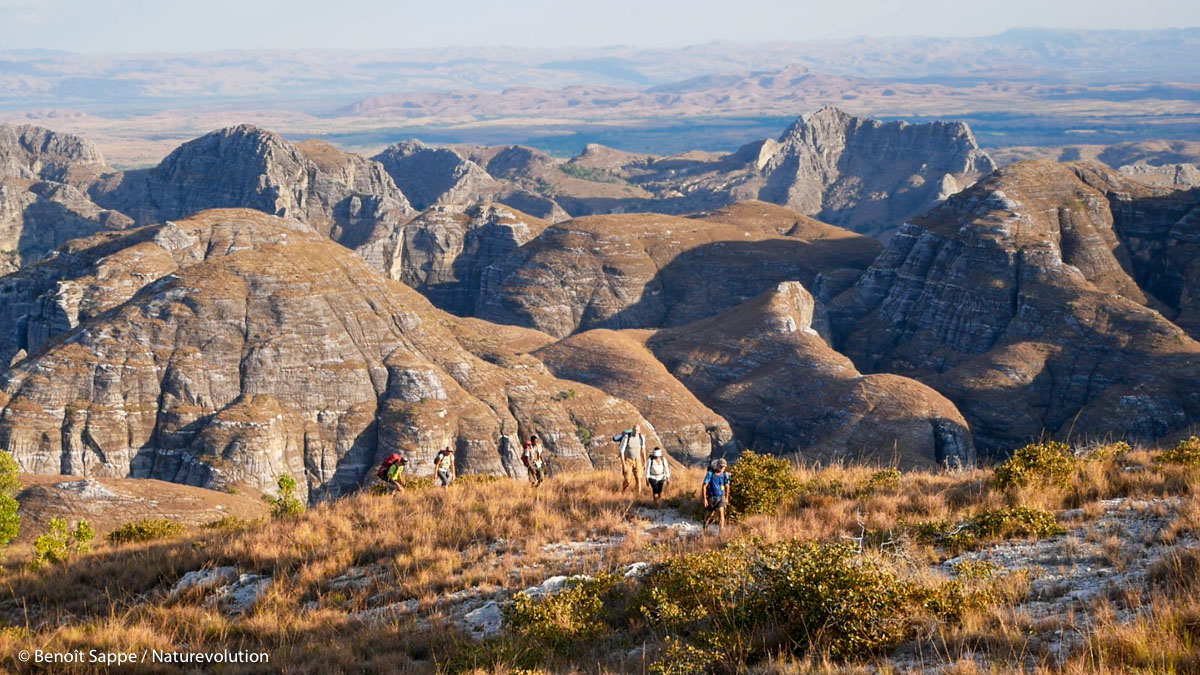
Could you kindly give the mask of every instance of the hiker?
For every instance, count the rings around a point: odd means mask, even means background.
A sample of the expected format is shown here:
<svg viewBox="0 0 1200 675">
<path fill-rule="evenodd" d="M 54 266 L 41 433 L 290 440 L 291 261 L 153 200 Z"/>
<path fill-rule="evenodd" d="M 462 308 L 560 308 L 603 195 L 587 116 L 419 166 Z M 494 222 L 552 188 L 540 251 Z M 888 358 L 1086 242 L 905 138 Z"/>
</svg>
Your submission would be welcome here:
<svg viewBox="0 0 1200 675">
<path fill-rule="evenodd" d="M 407 464 L 407 459 L 402 455 L 398 453 L 394 453 L 386 458 L 377 472 L 377 477 L 394 487 L 397 492 L 401 491 L 407 484 L 403 476 L 404 470 Z"/>
<path fill-rule="evenodd" d="M 456 468 L 454 454 L 449 447 L 445 447 L 434 457 L 434 462 L 436 474 L 441 483 L 441 487 L 447 487 L 453 481 L 456 476 Z"/>
<path fill-rule="evenodd" d="M 702 488 L 704 505 L 708 512 L 705 524 L 706 528 L 714 519 L 719 517 L 719 531 L 723 533 L 725 522 L 725 510 L 729 502 L 729 496 L 731 492 L 730 477 L 726 470 L 727 466 L 726 460 L 722 458 L 713 462 L 703 481 Z"/>
<path fill-rule="evenodd" d="M 665 484 L 670 478 L 669 462 L 660 447 L 656 447 L 651 453 L 645 468 L 645 474 L 649 485 L 652 491 L 655 506 L 659 504 Z"/>
<path fill-rule="evenodd" d="M 645 436 L 641 433 L 640 425 L 636 425 L 630 430 L 626 430 L 614 437 L 614 442 L 620 442 L 620 456 L 623 482 L 621 492 L 625 492 L 630 487 L 631 483 L 636 486 L 636 492 L 640 494 L 643 480 L 642 474 L 647 462 Z"/>
<path fill-rule="evenodd" d="M 523 462 L 527 468 L 529 475 L 530 481 L 536 487 L 540 485 L 544 479 L 544 447 L 538 436 L 533 435 L 525 445 L 522 457 Z"/>
</svg>

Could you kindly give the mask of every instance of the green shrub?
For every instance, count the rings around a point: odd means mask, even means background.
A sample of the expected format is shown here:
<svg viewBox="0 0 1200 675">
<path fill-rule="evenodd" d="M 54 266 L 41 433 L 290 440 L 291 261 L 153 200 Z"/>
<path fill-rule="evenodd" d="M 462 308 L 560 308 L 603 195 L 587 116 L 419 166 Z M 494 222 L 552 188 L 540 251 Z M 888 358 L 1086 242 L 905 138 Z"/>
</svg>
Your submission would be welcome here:
<svg viewBox="0 0 1200 675">
<path fill-rule="evenodd" d="M 789 461 L 782 458 L 745 451 L 732 469 L 729 513 L 732 518 L 758 514 L 776 514 L 785 503 L 796 495 L 800 488 L 800 484 Z"/>
<path fill-rule="evenodd" d="M 982 540 L 993 538 L 1010 538 L 1020 536 L 1031 536 L 1039 538 L 1065 533 L 1065 529 L 1058 525 L 1054 515 L 1048 511 L 1022 506 L 1016 506 L 981 511 L 968 519 L 954 523 L 947 521 L 922 521 L 909 527 L 919 541 L 943 545 L 953 550 L 961 550 L 974 547 Z"/>
<path fill-rule="evenodd" d="M 881 491 L 893 491 L 900 486 L 901 474 L 899 470 L 892 468 L 878 471 L 860 486 L 856 492 L 857 496 L 861 498 L 866 497 Z"/>
<path fill-rule="evenodd" d="M 1154 458 L 1155 462 L 1195 466 L 1200 466 L 1200 438 L 1193 436 L 1188 439 L 1182 441 L 1171 449 L 1160 453 Z"/>
<path fill-rule="evenodd" d="M 235 532 L 247 529 L 253 525 L 253 521 L 238 516 L 230 515 L 226 515 L 214 521 L 209 522 L 204 525 L 205 529 L 222 530 Z"/>
<path fill-rule="evenodd" d="M 8 543 L 18 536 L 20 524 L 19 505 L 15 498 L 21 488 L 19 466 L 15 460 L 9 453 L 0 451 L 0 549 L 7 547 Z"/>
<path fill-rule="evenodd" d="M 803 635 L 809 649 L 820 648 L 837 659 L 868 654 L 899 643 L 904 637 L 914 602 L 914 587 L 881 566 L 873 559 L 858 555 L 856 547 L 848 543 L 811 543 L 789 542 L 765 548 L 751 573 L 757 580 L 737 609 L 740 622 L 747 627 L 766 620 L 795 640 Z"/>
<path fill-rule="evenodd" d="M 304 512 L 306 507 L 304 503 L 296 496 L 297 482 L 291 475 L 285 474 L 278 478 L 278 495 L 274 497 L 264 495 L 264 499 L 271 505 L 271 514 L 273 518 L 286 518 L 298 516 Z"/>
<path fill-rule="evenodd" d="M 614 574 L 602 574 L 593 579 L 569 580 L 563 590 L 540 597 L 534 597 L 522 592 L 517 593 L 502 609 L 505 626 L 512 631 L 552 650 L 560 651 L 576 641 L 590 639 L 604 631 L 605 625 L 600 619 L 604 605 L 603 595 L 609 591 L 619 578 Z"/>
<path fill-rule="evenodd" d="M 106 535 L 106 540 L 111 543 L 144 542 L 164 538 L 178 536 L 184 533 L 186 529 L 182 523 L 160 518 L 147 518 L 126 523 Z"/>
<path fill-rule="evenodd" d="M 994 471 L 994 484 L 999 490 L 1006 490 L 1015 487 L 1033 484 L 1044 484 L 1067 488 L 1076 469 L 1077 461 L 1069 445 L 1059 442 L 1047 441 L 1027 445 L 1015 451 L 1010 458 Z"/>
<path fill-rule="evenodd" d="M 739 584 L 748 577 L 751 557 L 744 543 L 739 541 L 726 548 L 672 557 L 656 566 L 636 601 L 639 606 L 639 612 L 653 623 L 670 631 L 675 631 L 688 624 L 708 619 L 714 610 L 723 610 L 732 605 L 739 590 Z M 733 580 L 733 583 L 721 583 L 722 580 Z"/>
<path fill-rule="evenodd" d="M 655 567 L 643 588 L 641 614 L 657 627 L 672 635 L 696 635 L 709 631 L 738 637 L 739 645 L 725 645 L 722 651 L 731 658 L 741 659 L 753 653 L 762 656 L 782 651 L 800 653 L 818 649 L 838 659 L 867 654 L 896 644 L 907 635 L 914 612 L 923 611 L 915 586 L 898 578 L 875 558 L 862 556 L 852 544 L 793 541 L 767 545 L 746 545 L 703 553 L 676 556 Z M 682 645 L 667 648 L 696 661 L 711 660 L 711 653 L 693 643 L 690 651 Z"/>
<path fill-rule="evenodd" d="M 661 658 L 654 662 L 649 669 L 650 675 L 700 675 L 712 672 L 713 667 L 729 655 L 721 646 L 723 634 L 711 632 L 703 632 L 686 641 L 674 636 L 669 636 L 665 643 L 665 649 Z"/>
<path fill-rule="evenodd" d="M 47 532 L 36 539 L 34 547 L 35 554 L 29 565 L 29 569 L 36 570 L 48 564 L 56 564 L 67 561 L 72 554 L 89 552 L 95 531 L 87 520 L 78 521 L 74 530 L 68 530 L 68 524 L 63 518 L 50 518 Z"/>
<path fill-rule="evenodd" d="M 576 435 L 579 440 L 585 447 L 591 444 L 592 437 L 592 433 L 590 429 L 586 427 L 581 426 L 576 428 Z"/>
</svg>

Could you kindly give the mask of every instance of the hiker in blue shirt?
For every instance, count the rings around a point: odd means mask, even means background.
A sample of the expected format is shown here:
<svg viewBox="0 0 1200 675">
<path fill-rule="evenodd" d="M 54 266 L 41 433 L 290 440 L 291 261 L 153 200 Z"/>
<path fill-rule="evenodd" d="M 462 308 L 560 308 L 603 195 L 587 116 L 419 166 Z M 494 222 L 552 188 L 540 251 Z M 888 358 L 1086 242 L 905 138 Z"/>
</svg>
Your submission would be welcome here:
<svg viewBox="0 0 1200 675">
<path fill-rule="evenodd" d="M 719 531 L 723 532 L 725 521 L 725 510 L 728 505 L 731 488 L 730 483 L 730 475 L 726 472 L 727 464 L 726 459 L 718 459 L 711 465 L 711 469 L 706 473 L 702 486 L 704 505 L 708 512 L 705 524 L 706 528 L 715 518 L 719 518 Z"/>
</svg>

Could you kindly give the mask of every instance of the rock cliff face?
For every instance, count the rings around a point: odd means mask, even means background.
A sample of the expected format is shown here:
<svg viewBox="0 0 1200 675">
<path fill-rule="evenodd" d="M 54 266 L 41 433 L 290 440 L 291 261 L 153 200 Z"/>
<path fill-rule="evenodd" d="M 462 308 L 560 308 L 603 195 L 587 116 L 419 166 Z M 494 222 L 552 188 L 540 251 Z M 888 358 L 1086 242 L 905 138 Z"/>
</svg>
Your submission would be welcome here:
<svg viewBox="0 0 1200 675">
<path fill-rule="evenodd" d="M 376 232 L 375 239 L 358 248 L 358 252 L 367 262 L 390 278 L 404 283 L 420 291 L 439 308 L 460 315 L 471 314 L 479 294 L 483 275 L 489 267 L 502 264 L 519 247 L 543 232 L 549 223 L 502 205 L 490 203 L 462 209 L 440 206 L 429 209 L 405 224 Z"/>
<path fill-rule="evenodd" d="M 614 331 L 599 329 L 577 334 L 533 352 L 556 376 L 590 385 L 631 403 L 654 425 L 665 451 L 678 460 L 685 462 L 702 462 L 710 457 L 736 453 L 737 448 L 727 421 L 702 403 L 660 363 L 644 344 L 651 331 Z"/>
<path fill-rule="evenodd" d="M 592 388 L 555 379 L 536 359 L 512 351 L 481 322 L 457 320 L 433 308 L 417 292 L 383 278 L 357 257 L 298 223 L 247 210 L 206 212 L 178 222 L 75 242 L 57 257 L 6 280 L 29 313 L 6 323 L 42 326 L 26 343 L 30 354 L 0 376 L 0 449 L 10 451 L 27 472 L 146 477 L 217 488 L 241 483 L 266 490 L 282 472 L 301 476 L 312 500 L 335 495 L 358 486 L 386 453 L 401 447 L 413 460 L 416 474 L 430 473 L 432 455 L 442 446 L 454 447 L 463 473 L 516 472 L 515 457 L 498 453 L 498 438 L 537 432 L 546 439 L 554 470 L 594 464 L 581 438 L 601 439 L 635 422 L 649 426 L 633 407 Z M 74 306 L 44 307 L 62 299 L 52 266 L 66 266 L 68 255 L 85 272 L 68 281 L 83 293 Z M 105 291 L 89 294 L 91 283 L 104 284 Z M 40 309 L 55 316 L 34 317 Z"/>
<path fill-rule="evenodd" d="M 436 204 L 455 205 L 469 205 L 485 199 L 501 191 L 503 185 L 492 177 L 481 167 L 449 148 L 432 148 L 414 140 L 394 144 L 372 158 L 381 164 L 408 198 L 415 208 L 422 211 Z"/>
<path fill-rule="evenodd" d="M 31 125 L 17 125 L 0 124 L 0 176 L 36 181 L 51 181 L 76 185 L 90 181 L 100 174 L 110 171 L 100 151 L 91 143 L 78 137 Z"/>
<path fill-rule="evenodd" d="M 818 274 L 845 269 L 864 270 L 879 248 L 874 241 L 767 204 L 753 203 L 694 218 L 639 214 L 588 217 L 557 224 L 486 270 L 474 316 L 494 321 L 529 326 L 559 337 L 590 328 L 647 328 L 678 325 L 728 309 L 787 279 L 813 283 Z"/>
<path fill-rule="evenodd" d="M 92 189 L 93 198 L 102 205 L 121 211 L 142 224 L 183 217 L 210 208 L 242 207 L 303 221 L 313 229 L 351 248 L 365 242 L 377 227 L 391 227 L 411 217 L 414 210 L 380 164 L 337 150 L 326 144 L 311 141 L 296 147 L 274 134 L 246 124 L 215 131 L 181 146 L 153 169 L 129 172 L 107 179 Z"/>
<path fill-rule="evenodd" d="M 1147 245 L 1131 246 L 1114 229 L 1110 203 L 1105 194 L 1082 181 L 1073 168 L 1043 161 L 1008 165 L 931 212 L 906 224 L 855 287 L 837 297 L 831 310 L 843 350 L 865 372 L 887 371 L 915 377 L 939 390 L 958 405 L 982 447 L 1005 450 L 1046 432 L 1061 436 L 1114 434 L 1149 442 L 1194 423 L 1200 413 L 1200 345 L 1153 308 L 1162 304 L 1142 290 L 1127 273 L 1135 267 L 1129 252 Z"/>
<path fill-rule="evenodd" d="M 937 122 L 926 124 L 887 123 L 854 117 L 833 108 L 826 108 L 800 118 L 775 143 L 764 145 L 755 161 L 763 182 L 757 198 L 784 205 L 827 222 L 859 231 L 877 233 L 922 212 L 996 168 L 992 161 L 979 147 L 966 124 Z"/>
<path fill-rule="evenodd" d="M 9 273 L 24 265 L 41 259 L 46 253 L 71 239 L 86 236 L 107 229 L 121 229 L 133 223 L 121 213 L 99 208 L 74 186 L 51 181 L 29 181 L 0 176 L 0 275 Z"/>
<path fill-rule="evenodd" d="M 685 326 L 660 330 L 646 344 L 666 368 L 712 409 L 729 420 L 738 441 L 757 450 L 796 455 L 808 461 L 866 461 L 910 467 L 936 465 L 973 466 L 976 454 L 968 426 L 951 402 L 925 385 L 896 375 L 861 375 L 847 358 L 835 352 L 813 326 L 813 317 L 821 314 L 819 306 L 799 282 L 783 282 L 733 309 Z"/>
<path fill-rule="evenodd" d="M 522 187 L 514 182 L 498 179 L 478 164 L 454 149 L 430 147 L 414 140 L 394 144 L 373 158 L 384 167 L 417 209 L 424 210 L 435 205 L 465 208 L 492 202 L 503 203 L 541 218 L 555 221 L 564 220 L 569 216 L 554 201 Z"/>
<path fill-rule="evenodd" d="M 1148 185 L 1096 163 L 1071 164 L 1079 179 L 1106 195 L 1112 212 L 1113 228 L 1129 255 L 1131 275 L 1148 297 L 1151 305 L 1189 333 L 1195 339 L 1200 339 L 1200 189 L 1182 190 Z"/>
<path fill-rule="evenodd" d="M 678 213 L 714 208 L 737 201 L 755 199 L 782 205 L 825 222 L 884 238 L 906 219 L 916 216 L 995 169 L 996 165 L 978 145 L 965 123 L 936 122 L 925 124 L 888 123 L 851 116 L 835 108 L 825 108 L 801 117 L 778 138 L 751 142 L 731 154 L 714 156 L 696 152 L 670 157 L 635 155 L 592 146 L 569 164 L 602 172 L 643 189 L 646 197 L 617 200 L 575 200 L 557 197 L 573 213 L 601 213 L 618 209 Z"/>
</svg>

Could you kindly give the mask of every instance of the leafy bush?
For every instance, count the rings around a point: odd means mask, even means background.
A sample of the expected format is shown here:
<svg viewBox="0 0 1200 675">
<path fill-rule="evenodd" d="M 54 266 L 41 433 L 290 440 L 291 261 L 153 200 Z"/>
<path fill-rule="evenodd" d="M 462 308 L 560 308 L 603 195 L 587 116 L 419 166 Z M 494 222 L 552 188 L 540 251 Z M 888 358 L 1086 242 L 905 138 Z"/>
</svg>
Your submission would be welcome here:
<svg viewBox="0 0 1200 675">
<path fill-rule="evenodd" d="M 1070 480 L 1076 469 L 1077 461 L 1069 445 L 1059 442 L 1047 441 L 1027 445 L 1015 451 L 1010 458 L 994 471 L 994 484 L 999 490 L 1006 490 L 1015 487 L 1033 484 L 1047 484 L 1065 488 L 1069 485 Z"/>
<path fill-rule="evenodd" d="M 29 565 L 29 569 L 36 570 L 47 564 L 56 564 L 67 561 L 72 554 L 89 552 L 96 532 L 87 520 L 78 521 L 74 530 L 68 530 L 67 522 L 61 518 L 51 518 L 47 532 L 36 539 L 34 547 L 35 554 Z"/>
<path fill-rule="evenodd" d="M 741 624 L 749 626 L 766 619 L 792 638 L 805 635 L 810 647 L 824 648 L 836 659 L 866 654 L 897 644 L 903 639 L 914 599 L 913 586 L 882 567 L 874 559 L 859 556 L 855 547 L 847 542 L 834 544 L 789 542 L 765 548 L 752 572 L 757 581 L 737 609 Z"/>
<path fill-rule="evenodd" d="M 670 635 L 666 641 L 666 647 L 662 657 L 650 665 L 649 672 L 653 675 L 696 675 L 711 672 L 714 666 L 727 656 L 727 651 L 721 645 L 722 634 L 713 632 L 702 632 L 690 640 L 686 641 Z"/>
<path fill-rule="evenodd" d="M 866 481 L 860 486 L 856 492 L 858 497 L 866 497 L 881 491 L 893 491 L 900 486 L 901 474 L 899 470 L 893 468 L 881 470 L 875 473 Z"/>
<path fill-rule="evenodd" d="M 164 538 L 178 536 L 184 533 L 186 529 L 182 523 L 160 518 L 147 518 L 126 523 L 119 528 L 110 532 L 106 536 L 106 540 L 111 543 L 144 542 Z"/>
<path fill-rule="evenodd" d="M 750 650 L 761 656 L 778 652 L 805 652 L 819 649 L 836 658 L 859 656 L 889 647 L 901 641 L 908 633 L 914 613 L 923 611 L 917 587 L 900 579 L 874 558 L 862 556 L 852 544 L 792 541 L 768 545 L 750 545 L 675 557 L 656 567 L 643 588 L 641 614 L 670 635 L 702 635 L 709 632 L 738 636 L 742 644 L 724 646 L 725 655 L 740 659 L 747 655 L 737 650 Z M 695 672 L 690 669 L 667 671 L 672 654 L 693 662 L 710 660 L 716 655 L 693 643 L 690 650 L 684 645 L 668 646 L 668 658 L 659 667 L 659 672 Z"/>
<path fill-rule="evenodd" d="M 21 488 L 19 476 L 20 470 L 18 464 L 9 453 L 0 451 L 0 550 L 19 535 L 20 518 L 19 513 L 19 505 L 15 497 Z"/>
<path fill-rule="evenodd" d="M 1182 441 L 1173 448 L 1159 454 L 1154 458 L 1156 462 L 1163 463 L 1177 464 L 1189 466 L 1200 466 L 1200 438 L 1194 436 Z"/>
<path fill-rule="evenodd" d="M 278 478 L 278 496 L 272 497 L 263 495 L 271 506 L 271 515 L 275 518 L 285 518 L 298 516 L 304 512 L 306 507 L 304 503 L 296 496 L 297 482 L 291 475 L 285 474 Z"/>
<path fill-rule="evenodd" d="M 593 579 L 569 580 L 563 590 L 539 598 L 519 591 L 502 609 L 505 625 L 511 630 L 539 644 L 557 651 L 578 640 L 589 639 L 601 633 L 606 626 L 599 618 L 604 606 L 603 595 L 616 583 L 618 576 L 611 574 L 602 574 Z"/>
<path fill-rule="evenodd" d="M 981 511 L 968 519 L 955 523 L 947 521 L 927 521 L 916 523 L 911 527 L 918 540 L 928 543 L 942 544 L 953 550 L 960 550 L 974 547 L 982 540 L 992 538 L 1010 538 L 1020 536 L 1046 537 L 1064 533 L 1066 530 L 1057 524 L 1054 514 L 1044 510 L 1022 506 L 1016 506 Z"/>
<path fill-rule="evenodd" d="M 762 455 L 746 450 L 733 467 L 732 475 L 736 480 L 736 484 L 730 493 L 729 513 L 732 518 L 758 514 L 776 514 L 785 502 L 793 498 L 800 489 L 800 482 L 796 477 L 791 463 L 785 459 L 768 455 Z"/>
<path fill-rule="evenodd" d="M 230 515 L 226 515 L 214 521 L 209 522 L 204 525 L 205 529 L 222 530 L 235 532 L 247 529 L 253 525 L 253 521 L 241 517 Z"/>
<path fill-rule="evenodd" d="M 580 426 L 576 430 L 576 435 L 579 440 L 585 447 L 591 444 L 592 437 L 592 433 L 590 429 L 586 427 Z"/>
</svg>

